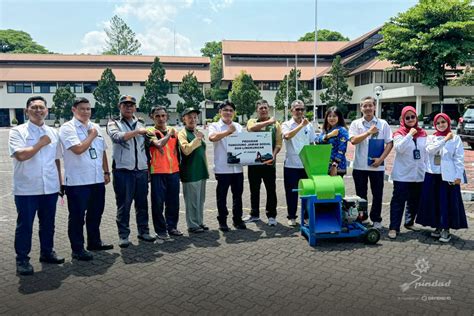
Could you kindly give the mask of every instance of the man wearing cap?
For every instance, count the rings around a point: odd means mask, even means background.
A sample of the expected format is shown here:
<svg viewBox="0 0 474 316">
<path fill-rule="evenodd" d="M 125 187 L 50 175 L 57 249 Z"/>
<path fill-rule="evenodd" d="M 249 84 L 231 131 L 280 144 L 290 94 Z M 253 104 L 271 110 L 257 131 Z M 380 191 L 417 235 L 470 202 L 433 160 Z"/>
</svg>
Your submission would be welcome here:
<svg viewBox="0 0 474 316">
<path fill-rule="evenodd" d="M 144 124 L 140 122 L 134 114 L 136 111 L 136 101 L 135 97 L 128 95 L 122 95 L 119 100 L 119 104 L 120 116 L 114 120 L 110 120 L 107 126 L 107 132 L 113 143 L 113 160 L 112 164 L 113 180 L 113 185 L 115 193 L 117 209 L 117 214 L 116 221 L 118 229 L 119 239 L 119 247 L 124 248 L 130 245 L 129 237 L 130 231 L 129 225 L 131 204 L 134 201 L 138 234 L 138 238 L 144 241 L 153 242 L 156 238 L 149 234 L 148 217 L 148 160 L 145 148 L 145 138 L 144 136 L 147 132 Z"/>
<path fill-rule="evenodd" d="M 269 116 L 269 103 L 265 100 L 259 100 L 256 104 L 257 119 L 250 119 L 247 123 L 247 130 L 250 132 L 270 132 L 272 136 L 273 154 L 273 159 L 265 162 L 263 165 L 248 166 L 248 177 L 250 186 L 251 206 L 251 211 L 249 216 L 244 219 L 248 222 L 255 222 L 260 221 L 259 209 L 260 205 L 260 186 L 263 179 L 267 194 L 266 203 L 266 213 L 269 226 L 276 226 L 277 203 L 276 186 L 276 171 L 275 164 L 277 155 L 281 149 L 282 145 L 282 133 L 280 124 L 274 118 Z"/>
<path fill-rule="evenodd" d="M 10 130 L 8 142 L 10 155 L 13 159 L 13 191 L 17 214 L 14 246 L 16 254 L 17 273 L 21 275 L 32 275 L 34 271 L 33 267 L 29 262 L 29 254 L 31 250 L 33 225 L 36 213 L 39 217 L 40 262 L 59 264 L 64 263 L 64 258 L 57 256 L 53 248 L 56 207 L 61 180 L 61 174 L 59 160 L 61 156 L 61 147 L 57 132 L 43 123 L 48 113 L 45 99 L 40 96 L 34 96 L 27 99 L 25 113 L 28 117 L 28 121 Z"/>
<path fill-rule="evenodd" d="M 233 217 L 233 224 L 236 229 L 246 229 L 246 225 L 242 220 L 242 205 L 243 183 L 243 169 L 241 165 L 237 164 L 227 164 L 227 137 L 231 135 L 235 132 L 242 133 L 242 128 L 240 124 L 233 122 L 233 118 L 235 113 L 235 105 L 227 99 L 219 105 L 219 112 L 220 118 L 218 122 L 212 123 L 209 127 L 209 140 L 213 142 L 214 150 L 214 169 L 217 182 L 216 190 L 216 194 L 218 213 L 217 219 L 219 223 L 219 229 L 224 232 L 230 231 L 227 222 L 228 211 L 227 206 L 227 195 L 229 187 L 231 188 L 233 205 L 232 207 Z"/>
<path fill-rule="evenodd" d="M 209 228 L 203 224 L 203 215 L 206 187 L 206 181 L 209 177 L 207 160 L 206 155 L 206 146 L 203 133 L 197 130 L 198 115 L 201 114 L 199 110 L 192 108 L 186 108 L 181 115 L 185 126 L 178 134 L 178 140 L 182 155 L 180 166 L 180 176 L 183 187 L 183 192 L 186 209 L 186 219 L 189 233 L 202 233 Z"/>
<path fill-rule="evenodd" d="M 147 147 L 149 148 L 150 160 L 151 191 L 152 214 L 154 227 L 158 238 L 165 240 L 169 239 L 169 235 L 182 237 L 183 233 L 177 229 L 179 217 L 179 192 L 180 188 L 179 177 L 179 153 L 178 142 L 175 129 L 167 126 L 167 122 L 169 118 L 167 111 L 165 107 L 158 106 L 151 109 L 150 113 L 150 117 L 154 120 L 155 126 L 148 128 L 147 141 Z M 162 215 L 165 211 L 165 216 Z"/>
<path fill-rule="evenodd" d="M 66 193 L 69 213 L 68 224 L 68 233 L 72 250 L 72 258 L 77 260 L 88 261 L 93 259 L 92 254 L 84 249 L 83 227 L 85 222 L 87 231 L 87 250 L 104 250 L 113 249 L 112 245 L 103 243 L 100 234 L 100 225 L 105 204 L 105 185 L 110 182 L 110 176 L 106 152 L 107 146 L 101 132 L 100 126 L 90 121 L 91 113 L 91 105 L 86 98 L 81 97 L 75 99 L 72 106 L 73 118 L 60 127 L 59 136 L 64 149 L 64 164 Z"/>
</svg>

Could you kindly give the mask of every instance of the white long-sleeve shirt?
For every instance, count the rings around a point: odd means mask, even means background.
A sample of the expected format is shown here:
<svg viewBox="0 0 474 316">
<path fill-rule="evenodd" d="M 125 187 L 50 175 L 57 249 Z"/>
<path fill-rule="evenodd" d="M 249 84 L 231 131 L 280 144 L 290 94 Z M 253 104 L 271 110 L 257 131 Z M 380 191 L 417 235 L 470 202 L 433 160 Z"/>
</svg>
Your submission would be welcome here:
<svg viewBox="0 0 474 316">
<path fill-rule="evenodd" d="M 444 140 L 444 136 L 439 136 L 429 135 L 427 141 L 426 150 L 428 154 L 427 165 L 426 171 L 433 174 L 441 174 L 443 181 L 454 182 L 455 179 L 461 179 L 461 183 L 465 183 L 464 172 L 464 151 L 463 144 L 459 136 L 455 135 L 452 139 L 446 142 Z M 436 153 L 441 156 L 441 161 L 440 165 L 435 165 L 434 161 Z"/>
<path fill-rule="evenodd" d="M 427 137 L 420 137 L 416 139 L 416 145 L 411 134 L 407 134 L 406 136 L 398 135 L 394 136 L 394 143 L 395 155 L 391 177 L 394 181 L 407 182 L 423 182 L 426 169 L 426 161 L 428 156 L 426 150 Z M 414 150 L 418 149 L 420 153 L 420 159 L 414 159 Z"/>
</svg>

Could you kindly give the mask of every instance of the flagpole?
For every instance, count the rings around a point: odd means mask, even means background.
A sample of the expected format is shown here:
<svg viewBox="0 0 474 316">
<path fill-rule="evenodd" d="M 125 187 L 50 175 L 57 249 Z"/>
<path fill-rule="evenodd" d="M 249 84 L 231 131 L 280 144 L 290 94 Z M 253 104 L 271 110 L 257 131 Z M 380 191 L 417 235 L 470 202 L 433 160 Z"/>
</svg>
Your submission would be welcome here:
<svg viewBox="0 0 474 316">
<path fill-rule="evenodd" d="M 315 36 L 314 57 L 314 77 L 313 98 L 313 122 L 317 123 L 318 122 L 317 105 L 317 46 L 318 42 L 317 35 L 317 0 L 315 0 Z"/>
</svg>

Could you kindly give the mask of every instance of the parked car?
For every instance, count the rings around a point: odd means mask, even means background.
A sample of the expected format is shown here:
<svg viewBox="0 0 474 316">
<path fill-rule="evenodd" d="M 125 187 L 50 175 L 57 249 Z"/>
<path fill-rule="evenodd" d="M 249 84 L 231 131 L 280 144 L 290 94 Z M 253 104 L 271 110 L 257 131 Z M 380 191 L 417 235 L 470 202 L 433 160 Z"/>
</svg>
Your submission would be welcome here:
<svg viewBox="0 0 474 316">
<path fill-rule="evenodd" d="M 461 117 L 460 113 L 455 109 L 444 109 L 443 112 L 447 114 L 451 119 L 451 124 L 452 126 L 456 126 L 459 118 Z M 423 122 L 425 126 L 432 126 L 433 124 L 433 120 L 436 115 L 440 113 L 440 111 L 435 111 L 423 117 Z"/>
<path fill-rule="evenodd" d="M 459 122 L 457 130 L 457 133 L 463 141 L 468 143 L 471 147 L 473 150 L 474 148 L 474 105 L 469 105 L 463 116 L 459 118 Z"/>
</svg>

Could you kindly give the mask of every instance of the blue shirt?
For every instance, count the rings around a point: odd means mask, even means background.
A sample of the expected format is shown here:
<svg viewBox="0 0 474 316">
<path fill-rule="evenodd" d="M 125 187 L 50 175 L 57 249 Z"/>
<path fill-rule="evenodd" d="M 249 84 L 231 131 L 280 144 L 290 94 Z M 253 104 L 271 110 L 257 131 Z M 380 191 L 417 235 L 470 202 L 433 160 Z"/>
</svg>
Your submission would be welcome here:
<svg viewBox="0 0 474 316">
<path fill-rule="evenodd" d="M 346 158 L 345 156 L 347 148 L 347 144 L 349 136 L 348 137 L 348 132 L 343 126 L 337 126 L 333 128 L 326 132 L 323 131 L 319 136 L 317 141 L 322 144 L 323 143 L 332 145 L 330 160 L 329 168 L 330 170 L 332 162 L 337 162 L 338 164 L 337 170 L 344 173 L 346 172 L 347 164 Z M 339 131 L 338 135 L 330 138 L 324 141 L 324 136 L 336 129 L 340 130 Z"/>
</svg>

